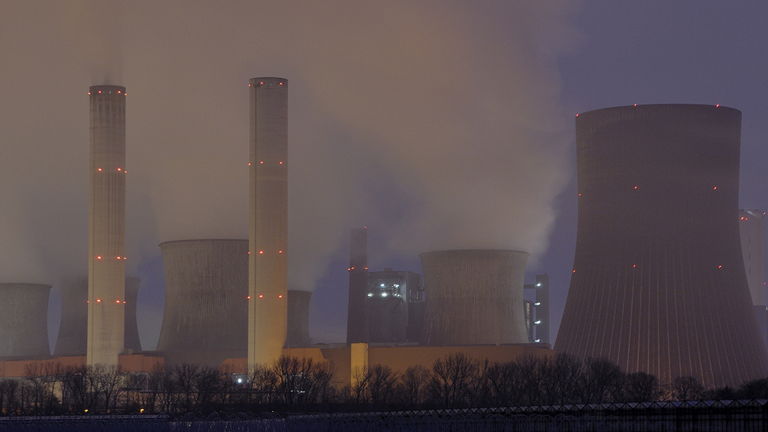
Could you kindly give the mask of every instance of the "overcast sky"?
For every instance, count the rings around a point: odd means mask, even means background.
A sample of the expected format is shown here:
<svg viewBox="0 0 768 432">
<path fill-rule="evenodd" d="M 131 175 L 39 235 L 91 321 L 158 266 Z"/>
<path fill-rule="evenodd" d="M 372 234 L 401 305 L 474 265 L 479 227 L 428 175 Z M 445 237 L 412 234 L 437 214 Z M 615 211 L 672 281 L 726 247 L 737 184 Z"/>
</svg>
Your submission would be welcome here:
<svg viewBox="0 0 768 432">
<path fill-rule="evenodd" d="M 195 238 L 247 238 L 248 78 L 275 75 L 289 79 L 289 286 L 315 292 L 311 314 L 311 336 L 318 342 L 344 341 L 349 228 L 369 226 L 372 271 L 386 267 L 421 272 L 417 253 L 445 248 L 500 248 L 530 251 L 529 280 L 542 271 L 551 274 L 554 337 L 567 291 L 575 244 L 576 212 L 574 113 L 593 109 L 638 103 L 718 103 L 743 110 L 741 207 L 768 208 L 765 138 L 768 134 L 766 99 L 768 5 L 764 2 L 674 1 L 346 1 L 125 1 L 0 1 L 0 282 L 39 282 L 53 285 L 49 326 L 54 344 L 60 315 L 59 278 L 86 273 L 88 202 L 88 86 L 98 84 L 124 85 L 127 89 L 128 247 L 129 273 L 143 278 L 138 308 L 143 347 L 154 348 L 161 324 L 165 291 L 159 242 Z"/>
</svg>

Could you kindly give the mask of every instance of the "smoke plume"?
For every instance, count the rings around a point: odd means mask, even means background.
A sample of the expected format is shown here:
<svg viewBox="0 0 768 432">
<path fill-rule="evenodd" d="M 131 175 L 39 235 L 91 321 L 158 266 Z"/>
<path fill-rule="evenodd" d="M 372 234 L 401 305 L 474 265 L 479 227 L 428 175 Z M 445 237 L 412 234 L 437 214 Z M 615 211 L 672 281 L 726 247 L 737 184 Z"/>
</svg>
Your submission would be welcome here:
<svg viewBox="0 0 768 432">
<path fill-rule="evenodd" d="M 579 5 L 565 0 L 528 2 L 400 1 L 376 2 L 340 1 L 232 2 L 136 0 L 103 7 L 104 2 L 72 1 L 51 8 L 32 2 L 0 5 L 0 80 L 0 146 L 0 199 L 0 280 L 56 283 L 58 277 L 86 272 L 87 235 L 88 85 L 114 84 L 127 86 L 128 242 L 132 271 L 159 257 L 158 242 L 192 238 L 248 238 L 248 78 L 276 75 L 289 79 L 289 276 L 291 287 L 311 290 L 333 257 L 346 252 L 349 228 L 366 224 L 387 234 L 382 257 L 410 256 L 429 250 L 452 248 L 497 248 L 525 250 L 535 256 L 545 251 L 554 217 L 552 203 L 569 176 L 566 153 L 570 117 L 560 110 L 557 58 L 574 50 L 580 35 L 569 22 Z"/>
</svg>

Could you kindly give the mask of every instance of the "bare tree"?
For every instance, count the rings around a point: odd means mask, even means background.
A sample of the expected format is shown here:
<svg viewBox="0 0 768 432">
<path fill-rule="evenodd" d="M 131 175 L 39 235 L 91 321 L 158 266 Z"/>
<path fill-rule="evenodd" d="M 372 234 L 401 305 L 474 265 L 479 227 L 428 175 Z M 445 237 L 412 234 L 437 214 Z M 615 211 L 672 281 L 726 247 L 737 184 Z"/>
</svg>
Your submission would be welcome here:
<svg viewBox="0 0 768 432">
<path fill-rule="evenodd" d="M 588 358 L 585 362 L 581 385 L 581 399 L 582 403 L 609 403 L 618 400 L 621 396 L 621 388 L 624 378 L 624 373 L 618 365 L 606 359 L 594 358 Z"/>
<path fill-rule="evenodd" d="M 431 375 L 430 370 L 423 366 L 419 365 L 408 367 L 401 377 L 397 386 L 398 401 L 409 406 L 421 405 L 425 400 L 425 389 L 430 379 Z"/>
<path fill-rule="evenodd" d="M 374 406 L 383 407 L 390 403 L 393 395 L 395 386 L 398 380 L 398 374 L 392 371 L 391 367 L 378 364 L 369 369 L 368 389 L 370 401 Z"/>
<path fill-rule="evenodd" d="M 31 412 L 36 414 L 53 412 L 58 406 L 58 398 L 55 396 L 61 368 L 59 363 L 55 362 L 30 362 L 25 365 L 25 381 L 30 404 L 29 408 Z"/>
<path fill-rule="evenodd" d="M 89 391 L 92 395 L 90 400 L 94 401 L 94 406 L 103 405 L 104 412 L 109 412 L 117 407 L 122 393 L 122 387 L 123 377 L 120 366 L 110 365 L 98 364 L 93 366 L 88 366 L 89 387 Z"/>
<path fill-rule="evenodd" d="M 626 375 L 622 388 L 622 402 L 651 402 L 658 401 L 664 393 L 656 376 L 642 372 L 637 372 Z"/>
<path fill-rule="evenodd" d="M 439 359 L 434 362 L 432 369 L 433 373 L 428 386 L 430 393 L 433 398 L 441 407 L 450 409 L 457 408 L 462 408 L 468 406 L 472 399 L 473 384 L 477 382 L 477 376 L 478 366 L 476 362 L 463 353 L 459 352 L 448 356 L 444 359 Z"/>
<path fill-rule="evenodd" d="M 673 380 L 671 387 L 671 397 L 675 400 L 681 401 L 694 400 L 699 400 L 702 396 L 704 392 L 703 386 L 696 377 L 689 376 L 678 377 Z"/>
</svg>

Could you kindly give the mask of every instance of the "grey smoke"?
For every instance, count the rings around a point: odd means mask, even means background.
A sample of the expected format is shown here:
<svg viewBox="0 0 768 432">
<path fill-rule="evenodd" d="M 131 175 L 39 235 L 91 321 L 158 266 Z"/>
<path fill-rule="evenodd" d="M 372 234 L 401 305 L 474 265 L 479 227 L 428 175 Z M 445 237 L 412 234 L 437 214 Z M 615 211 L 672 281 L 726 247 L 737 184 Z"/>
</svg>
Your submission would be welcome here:
<svg viewBox="0 0 768 432">
<path fill-rule="evenodd" d="M 561 110 L 558 58 L 574 51 L 582 36 L 570 22 L 580 2 L 560 0 L 529 2 L 400 1 L 376 2 L 341 1 L 229 2 L 139 0 L 106 6 L 92 0 L 56 4 L 4 3 L 0 8 L 0 83 L 0 145 L 3 149 L 0 168 L 0 281 L 56 283 L 59 277 L 86 273 L 87 231 L 88 85 L 109 83 L 127 86 L 128 227 L 129 274 L 148 261 L 159 259 L 159 242 L 191 238 L 247 238 L 248 79 L 255 76 L 280 76 L 290 79 L 289 120 L 290 287 L 311 291 L 333 255 L 345 251 L 349 227 L 367 225 L 388 233 L 391 241 L 379 257 L 413 256 L 426 250 L 481 247 L 525 250 L 535 257 L 545 251 L 555 215 L 551 204 L 570 176 L 567 160 L 571 116 Z"/>
</svg>

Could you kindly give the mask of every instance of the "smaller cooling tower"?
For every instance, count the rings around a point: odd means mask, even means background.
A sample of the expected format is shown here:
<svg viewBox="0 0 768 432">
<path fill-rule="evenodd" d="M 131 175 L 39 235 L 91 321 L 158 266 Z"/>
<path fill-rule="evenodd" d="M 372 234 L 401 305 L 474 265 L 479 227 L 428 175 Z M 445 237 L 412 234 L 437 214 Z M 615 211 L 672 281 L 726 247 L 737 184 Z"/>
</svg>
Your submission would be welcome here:
<svg viewBox="0 0 768 432">
<path fill-rule="evenodd" d="M 125 296 L 126 300 L 125 309 L 124 342 L 127 353 L 131 351 L 134 353 L 141 352 L 141 345 L 138 331 L 137 318 L 137 300 L 141 279 L 137 277 L 125 277 Z"/>
<path fill-rule="evenodd" d="M 61 279 L 60 285 L 62 300 L 62 311 L 60 327 L 54 352 L 54 356 L 82 356 L 87 354 L 87 321 L 88 279 L 83 276 Z M 136 353 L 142 351 L 137 327 L 136 306 L 141 279 L 136 277 L 125 277 L 125 313 L 124 340 L 125 348 Z"/>
<path fill-rule="evenodd" d="M 19 283 L 0 283 L 0 358 L 19 357 L 37 357 L 50 355 L 47 324 L 48 302 L 51 286 L 41 284 Z"/>
<path fill-rule="evenodd" d="M 235 356 L 245 357 L 247 351 L 248 311 L 248 240 L 231 240 L 211 239 L 171 241 L 160 244 L 165 270 L 166 296 L 164 318 L 157 347 L 157 351 L 167 351 L 166 362 L 175 363 L 181 362 L 217 365 L 227 358 Z"/>
<path fill-rule="evenodd" d="M 506 344 L 528 342 L 524 316 L 523 299 L 524 279 L 528 254 L 524 252 L 503 250 L 449 250 L 420 253 L 426 289 L 429 294 L 426 301 L 425 323 L 422 343 L 428 345 Z"/>
<path fill-rule="evenodd" d="M 306 347 L 310 345 L 309 331 L 308 328 L 309 309 L 312 292 L 293 290 L 288 290 L 287 304 L 288 310 L 288 319 L 286 347 Z"/>
</svg>

